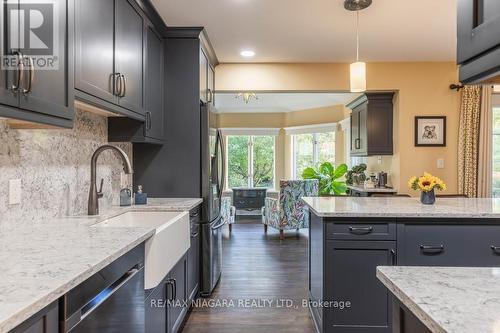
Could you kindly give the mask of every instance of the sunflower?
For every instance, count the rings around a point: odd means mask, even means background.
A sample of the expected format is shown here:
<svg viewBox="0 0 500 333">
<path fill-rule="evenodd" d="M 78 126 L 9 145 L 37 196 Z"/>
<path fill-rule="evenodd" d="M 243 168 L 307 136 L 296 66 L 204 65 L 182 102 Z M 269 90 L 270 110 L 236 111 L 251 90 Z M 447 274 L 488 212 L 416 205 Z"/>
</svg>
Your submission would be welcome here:
<svg viewBox="0 0 500 333">
<path fill-rule="evenodd" d="M 420 177 L 416 177 L 414 176 L 409 179 L 408 184 L 409 187 L 414 190 L 419 190 L 425 192 L 429 192 L 435 189 L 442 191 L 446 190 L 446 185 L 441 179 L 426 172 Z"/>
</svg>

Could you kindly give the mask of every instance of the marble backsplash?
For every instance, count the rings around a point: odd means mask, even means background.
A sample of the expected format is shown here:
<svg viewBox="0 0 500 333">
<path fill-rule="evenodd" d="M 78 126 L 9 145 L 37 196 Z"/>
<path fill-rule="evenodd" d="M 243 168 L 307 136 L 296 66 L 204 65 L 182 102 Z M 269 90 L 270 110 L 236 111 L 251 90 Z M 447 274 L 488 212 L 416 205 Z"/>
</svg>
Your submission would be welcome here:
<svg viewBox="0 0 500 333">
<path fill-rule="evenodd" d="M 26 129 L 18 130 L 9 128 L 5 120 L 0 120 L 0 226 L 10 223 L 37 223 L 49 218 L 86 214 L 90 177 L 90 162 L 92 154 L 98 146 L 107 143 L 107 118 L 87 112 L 76 110 L 74 129 Z M 98 159 L 97 180 L 104 179 L 104 198 L 99 200 L 101 211 L 119 203 L 119 192 L 122 187 L 131 184 L 131 176 L 122 177 L 123 169 L 121 160 L 110 151 L 104 151 Z M 21 179 L 22 187 L 21 204 L 9 205 L 9 183 L 10 179 Z M 115 144 L 125 150 L 132 162 L 132 145 L 128 143 Z"/>
</svg>

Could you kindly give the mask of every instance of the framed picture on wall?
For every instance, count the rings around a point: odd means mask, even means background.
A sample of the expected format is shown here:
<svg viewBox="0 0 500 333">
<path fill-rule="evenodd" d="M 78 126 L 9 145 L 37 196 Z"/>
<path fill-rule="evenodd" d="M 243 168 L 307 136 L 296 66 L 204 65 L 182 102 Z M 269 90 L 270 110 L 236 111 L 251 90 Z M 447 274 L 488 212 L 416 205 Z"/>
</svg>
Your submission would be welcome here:
<svg viewBox="0 0 500 333">
<path fill-rule="evenodd" d="M 415 119 L 415 147 L 446 147 L 446 116 L 416 116 Z"/>
</svg>

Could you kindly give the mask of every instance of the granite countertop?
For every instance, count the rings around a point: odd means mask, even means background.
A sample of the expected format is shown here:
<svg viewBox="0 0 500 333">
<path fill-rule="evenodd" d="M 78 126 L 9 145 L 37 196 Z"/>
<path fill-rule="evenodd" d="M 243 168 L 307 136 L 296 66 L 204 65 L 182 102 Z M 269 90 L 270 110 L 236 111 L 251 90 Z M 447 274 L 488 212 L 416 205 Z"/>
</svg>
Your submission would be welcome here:
<svg viewBox="0 0 500 333">
<path fill-rule="evenodd" d="M 377 276 L 382 283 L 433 333 L 468 333 L 472 332 L 491 333 L 498 333 L 500 329 L 500 282 L 500 268 L 460 268 L 452 267 L 448 268 L 438 267 L 377 267 Z"/>
<path fill-rule="evenodd" d="M 322 217 L 378 217 L 401 218 L 485 218 L 496 219 L 500 218 L 500 199 L 484 198 L 485 199 L 449 198 L 437 198 L 435 205 L 423 205 L 418 198 L 390 197 L 363 198 L 357 197 L 313 197 L 303 198 L 304 201 L 317 216 Z"/>
<path fill-rule="evenodd" d="M 13 226 L 0 228 L 0 260 L 2 267 L 0 274 L 0 333 L 8 332 L 15 327 L 118 258 L 153 235 L 155 230 L 151 228 L 95 228 L 90 225 L 129 211 L 187 211 L 199 205 L 203 199 L 149 199 L 149 205 L 126 207 L 115 207 L 99 216 L 87 217 L 72 217 L 40 221 L 33 225 Z"/>
<path fill-rule="evenodd" d="M 393 188 L 386 188 L 388 187 L 383 188 L 379 187 L 373 188 L 366 188 L 363 186 L 356 186 L 348 185 L 347 187 L 352 190 L 360 192 L 379 193 L 398 193 L 396 192 L 398 191 Z"/>
</svg>

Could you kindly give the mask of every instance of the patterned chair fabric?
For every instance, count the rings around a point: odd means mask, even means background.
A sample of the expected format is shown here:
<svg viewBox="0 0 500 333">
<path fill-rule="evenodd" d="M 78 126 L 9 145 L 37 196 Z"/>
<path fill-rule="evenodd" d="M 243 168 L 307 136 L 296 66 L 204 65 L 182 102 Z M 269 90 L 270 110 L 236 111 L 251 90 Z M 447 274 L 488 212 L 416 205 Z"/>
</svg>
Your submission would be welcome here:
<svg viewBox="0 0 500 333">
<path fill-rule="evenodd" d="M 226 221 L 226 223 L 230 225 L 234 223 L 235 221 L 236 210 L 234 206 L 232 206 L 232 198 L 230 197 L 222 197 L 221 208 L 221 214 L 222 218 Z"/>
<path fill-rule="evenodd" d="M 280 192 L 279 199 L 266 198 L 265 205 L 262 210 L 262 223 L 280 230 L 308 228 L 309 224 L 309 213 L 308 208 L 301 199 L 302 197 L 313 196 L 318 196 L 318 190 L 319 184 L 318 180 L 293 180 L 289 181 L 280 181 Z"/>
</svg>

